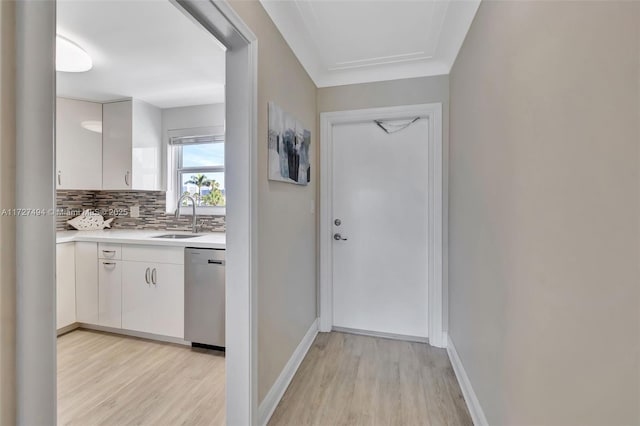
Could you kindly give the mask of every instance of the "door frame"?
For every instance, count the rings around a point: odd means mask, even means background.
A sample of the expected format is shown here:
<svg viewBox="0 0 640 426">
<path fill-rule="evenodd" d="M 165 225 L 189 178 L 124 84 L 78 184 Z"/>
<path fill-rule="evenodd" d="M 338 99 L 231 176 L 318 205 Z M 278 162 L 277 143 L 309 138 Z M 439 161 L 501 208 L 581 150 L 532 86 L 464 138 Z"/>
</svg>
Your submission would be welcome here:
<svg viewBox="0 0 640 426">
<path fill-rule="evenodd" d="M 332 207 L 333 169 L 332 165 L 333 151 L 332 129 L 334 125 L 370 121 L 377 119 L 401 119 L 410 116 L 419 116 L 428 120 L 428 156 L 429 160 L 428 169 L 428 254 L 428 337 L 430 345 L 438 347 L 446 347 L 446 335 L 444 331 L 443 306 L 446 296 L 443 284 L 443 204 L 444 197 L 443 178 L 444 166 L 443 162 L 442 117 L 442 102 L 412 105 L 352 110 L 320 113 L 320 121 L 320 258 L 320 321 L 319 330 L 327 333 L 333 329 L 333 320 Z"/>
<path fill-rule="evenodd" d="M 226 123 L 227 139 L 235 142 L 226 150 L 226 161 L 235 165 L 228 168 L 227 182 L 235 188 L 227 197 L 227 279 L 233 282 L 226 294 L 227 359 L 226 366 L 226 418 L 228 424 L 257 425 L 257 190 L 257 97 L 258 51 L 257 38 L 226 0 L 168 0 L 214 35 L 227 48 L 226 63 Z M 57 416 L 56 374 L 55 259 L 56 228 L 53 214 L 21 216 L 16 221 L 16 312 L 16 406 L 16 424 L 55 424 Z M 16 209 L 38 209 L 55 212 L 55 76 L 56 2 L 19 0 L 16 7 L 16 172 L 30 179 L 18 179 L 16 185 Z M 32 181 L 38 181 L 41 185 L 29 186 Z"/>
</svg>

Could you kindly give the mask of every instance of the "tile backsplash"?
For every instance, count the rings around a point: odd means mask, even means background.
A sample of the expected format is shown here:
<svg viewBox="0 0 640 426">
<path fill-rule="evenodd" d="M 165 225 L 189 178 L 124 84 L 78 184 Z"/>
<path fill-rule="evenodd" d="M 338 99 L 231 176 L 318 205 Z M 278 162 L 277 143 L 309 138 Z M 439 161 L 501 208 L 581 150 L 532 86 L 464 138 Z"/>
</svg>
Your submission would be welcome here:
<svg viewBox="0 0 640 426">
<path fill-rule="evenodd" d="M 178 220 L 171 214 L 166 214 L 166 199 L 165 192 L 159 191 L 100 191 L 78 190 L 58 190 L 56 194 L 56 205 L 59 213 L 56 218 L 56 230 L 68 230 L 73 229 L 66 222 L 81 213 L 84 208 L 97 209 L 106 218 L 116 217 L 112 224 L 112 229 L 149 229 L 185 231 L 191 231 L 191 216 L 183 216 Z M 225 216 L 198 216 L 199 230 L 203 232 L 225 232 Z M 139 206 L 139 218 L 130 217 L 131 206 Z"/>
</svg>

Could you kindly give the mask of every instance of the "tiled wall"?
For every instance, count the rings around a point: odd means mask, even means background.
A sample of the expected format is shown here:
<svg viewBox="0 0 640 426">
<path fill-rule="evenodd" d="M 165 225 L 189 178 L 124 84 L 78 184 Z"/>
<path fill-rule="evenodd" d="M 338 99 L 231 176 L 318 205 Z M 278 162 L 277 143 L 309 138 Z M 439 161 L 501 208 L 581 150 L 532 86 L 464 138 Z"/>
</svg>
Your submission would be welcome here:
<svg viewBox="0 0 640 426">
<path fill-rule="evenodd" d="M 166 198 L 164 192 L 158 191 L 92 191 L 58 190 L 56 200 L 58 212 L 56 220 L 57 230 L 66 230 L 73 229 L 66 222 L 81 213 L 84 208 L 96 209 L 107 218 L 116 217 L 112 224 L 113 229 L 164 229 L 184 231 L 191 231 L 191 218 L 183 216 L 177 221 L 173 215 L 165 213 Z M 225 232 L 225 216 L 198 216 L 199 230 L 203 232 Z M 140 209 L 140 218 L 129 218 L 129 210 L 133 205 L 138 205 Z"/>
</svg>

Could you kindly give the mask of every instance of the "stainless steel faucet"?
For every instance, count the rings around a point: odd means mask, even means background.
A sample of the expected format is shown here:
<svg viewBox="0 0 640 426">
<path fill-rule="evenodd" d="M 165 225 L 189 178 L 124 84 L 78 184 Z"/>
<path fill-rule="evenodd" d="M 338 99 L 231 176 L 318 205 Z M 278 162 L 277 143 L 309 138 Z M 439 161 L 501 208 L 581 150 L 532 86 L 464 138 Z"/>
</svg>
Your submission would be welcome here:
<svg viewBox="0 0 640 426">
<path fill-rule="evenodd" d="M 192 232 L 197 234 L 197 224 L 196 207 L 196 203 L 194 198 L 187 194 L 183 194 L 178 200 L 177 204 L 177 208 L 175 214 L 176 219 L 180 219 L 180 209 L 182 201 L 186 198 L 186 199 L 191 200 L 192 210 Z"/>
</svg>

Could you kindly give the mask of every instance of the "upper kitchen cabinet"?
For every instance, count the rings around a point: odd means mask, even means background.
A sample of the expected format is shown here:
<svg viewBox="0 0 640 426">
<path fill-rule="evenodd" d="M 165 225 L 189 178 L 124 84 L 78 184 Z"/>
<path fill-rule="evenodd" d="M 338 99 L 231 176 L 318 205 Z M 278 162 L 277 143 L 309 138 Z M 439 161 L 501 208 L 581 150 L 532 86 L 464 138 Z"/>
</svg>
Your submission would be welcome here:
<svg viewBox="0 0 640 426">
<path fill-rule="evenodd" d="M 135 100 L 106 103 L 103 105 L 102 190 L 163 190 L 162 183 L 162 123 L 161 110 L 144 102 Z"/>
<path fill-rule="evenodd" d="M 86 189 L 90 190 L 102 188 L 102 104 L 63 98 L 57 98 L 56 107 L 56 189 Z"/>
</svg>

